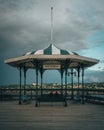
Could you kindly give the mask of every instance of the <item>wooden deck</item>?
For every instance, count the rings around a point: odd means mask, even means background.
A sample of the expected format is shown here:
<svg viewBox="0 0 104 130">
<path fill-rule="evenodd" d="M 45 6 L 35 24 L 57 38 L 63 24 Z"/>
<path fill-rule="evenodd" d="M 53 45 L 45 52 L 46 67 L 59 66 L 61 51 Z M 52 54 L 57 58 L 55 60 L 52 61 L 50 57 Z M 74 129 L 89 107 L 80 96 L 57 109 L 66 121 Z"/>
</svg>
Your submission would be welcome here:
<svg viewBox="0 0 104 130">
<path fill-rule="evenodd" d="M 104 130 L 104 107 L 103 105 L 89 104 L 86 103 L 83 105 L 79 103 L 74 103 L 70 102 L 68 105 L 68 107 L 63 107 L 63 105 L 59 103 L 50 104 L 48 103 L 44 103 L 40 106 L 42 107 L 35 107 L 35 103 L 33 102 L 29 103 L 31 104 L 26 104 L 18 105 L 18 101 L 14 101 L 8 102 L 10 101 L 6 101 L 4 102 L 0 102 L 0 130 Z"/>
</svg>

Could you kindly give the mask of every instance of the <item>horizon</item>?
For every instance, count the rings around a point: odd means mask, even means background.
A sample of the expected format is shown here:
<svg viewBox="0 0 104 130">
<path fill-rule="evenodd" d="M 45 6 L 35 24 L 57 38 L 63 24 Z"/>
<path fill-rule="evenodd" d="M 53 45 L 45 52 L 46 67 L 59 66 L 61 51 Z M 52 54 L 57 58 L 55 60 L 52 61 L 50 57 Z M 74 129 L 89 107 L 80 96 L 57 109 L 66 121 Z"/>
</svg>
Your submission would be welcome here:
<svg viewBox="0 0 104 130">
<path fill-rule="evenodd" d="M 84 85 L 97 85 L 104 84 L 104 82 L 85 82 Z M 0 87 L 15 87 L 13 86 L 17 87 L 18 86 L 19 87 L 20 86 L 19 83 L 17 84 L 10 84 L 4 85 L 0 85 Z M 43 83 L 43 87 L 45 85 L 49 85 L 49 86 L 51 85 L 55 86 L 53 85 L 57 85 L 61 86 L 61 83 Z M 34 83 L 30 84 L 26 84 L 26 87 L 35 86 L 36 84 L 37 83 Z M 74 82 L 73 85 L 77 86 L 78 84 L 77 82 Z M 68 83 L 66 84 L 71 86 L 71 83 Z M 41 86 L 41 82 L 40 84 L 37 85 L 40 86 Z M 22 84 L 22 87 L 24 87 L 24 84 Z M 78 85 L 82 85 L 82 83 L 79 83 L 80 84 Z M 65 85 L 64 83 L 63 86 Z M 102 86 L 101 85 L 101 87 L 102 87 Z"/>
</svg>

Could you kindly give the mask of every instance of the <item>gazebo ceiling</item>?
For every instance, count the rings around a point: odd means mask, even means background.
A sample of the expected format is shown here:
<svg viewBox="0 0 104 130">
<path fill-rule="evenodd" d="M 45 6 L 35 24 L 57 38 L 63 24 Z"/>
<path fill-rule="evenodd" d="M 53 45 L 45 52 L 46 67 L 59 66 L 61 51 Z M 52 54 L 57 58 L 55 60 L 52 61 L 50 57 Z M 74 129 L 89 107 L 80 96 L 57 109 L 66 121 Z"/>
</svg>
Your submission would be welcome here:
<svg viewBox="0 0 104 130">
<path fill-rule="evenodd" d="M 74 52 L 66 51 L 68 50 L 63 50 L 58 48 L 52 44 L 50 44 L 46 49 L 34 51 L 33 52 L 29 52 L 27 53 L 22 56 L 18 57 L 5 60 L 5 63 L 15 67 L 21 67 L 19 66 L 30 68 L 36 68 L 37 64 L 45 69 L 58 69 L 67 63 L 67 68 L 76 68 L 82 65 L 85 67 L 89 67 L 93 65 L 98 63 L 100 61 L 96 59 L 95 59 L 82 56 L 81 56 Z"/>
</svg>

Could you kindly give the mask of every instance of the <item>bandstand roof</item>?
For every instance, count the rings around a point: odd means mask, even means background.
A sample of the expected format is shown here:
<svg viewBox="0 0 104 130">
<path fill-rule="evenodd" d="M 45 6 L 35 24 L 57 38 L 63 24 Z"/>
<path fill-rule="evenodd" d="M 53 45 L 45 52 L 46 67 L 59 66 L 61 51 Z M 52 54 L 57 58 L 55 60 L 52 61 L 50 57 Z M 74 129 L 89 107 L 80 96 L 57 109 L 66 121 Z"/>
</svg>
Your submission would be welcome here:
<svg viewBox="0 0 104 130">
<path fill-rule="evenodd" d="M 89 67 L 98 63 L 99 61 L 99 60 L 83 56 L 81 56 L 74 52 L 72 52 L 65 50 L 57 48 L 55 45 L 51 44 L 47 47 L 47 48 L 35 51 L 25 53 L 25 54 L 19 57 L 9 59 L 5 60 L 5 63 L 10 65 L 14 67 L 21 67 L 19 66 L 30 68 L 36 68 L 37 64 L 41 66 L 45 69 L 58 69 L 63 65 L 67 63 L 67 68 L 76 68 L 82 65 L 85 67 Z"/>
</svg>

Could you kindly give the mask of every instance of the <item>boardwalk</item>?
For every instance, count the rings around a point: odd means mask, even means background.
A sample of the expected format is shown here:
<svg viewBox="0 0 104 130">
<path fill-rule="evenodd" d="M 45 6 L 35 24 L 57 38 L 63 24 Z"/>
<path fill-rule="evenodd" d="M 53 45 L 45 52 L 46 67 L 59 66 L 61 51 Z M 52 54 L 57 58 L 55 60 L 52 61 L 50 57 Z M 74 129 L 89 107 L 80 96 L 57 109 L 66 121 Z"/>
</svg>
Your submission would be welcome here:
<svg viewBox="0 0 104 130">
<path fill-rule="evenodd" d="M 78 103 L 77 104 L 73 103 L 71 103 L 67 106 L 69 107 L 63 107 L 61 103 L 57 104 L 56 103 L 52 105 L 48 104 L 42 104 L 41 107 L 36 108 L 33 101 L 31 104 L 23 105 L 18 105 L 18 102 L 14 101 L 10 102 L 6 101 L 8 102 L 0 102 L 0 130 L 104 130 L 104 106 L 102 105 L 87 104 L 87 103 L 83 105 Z"/>
</svg>

